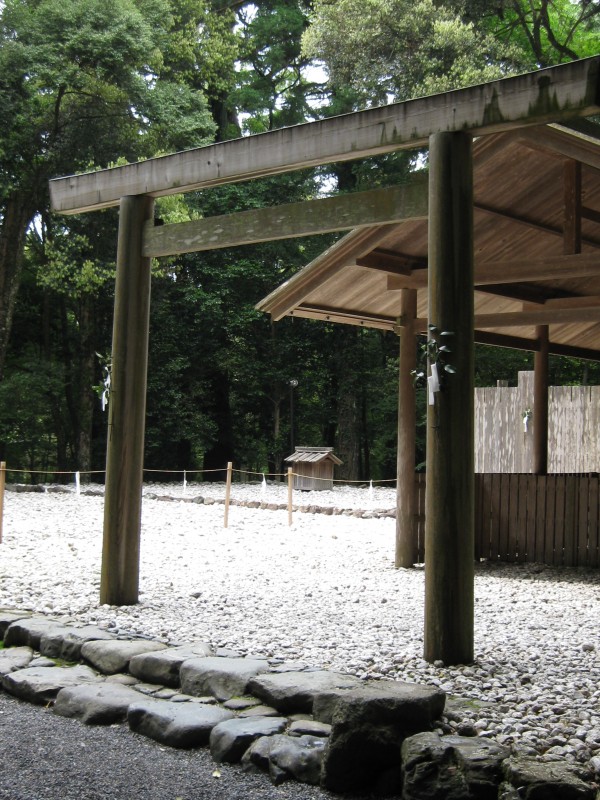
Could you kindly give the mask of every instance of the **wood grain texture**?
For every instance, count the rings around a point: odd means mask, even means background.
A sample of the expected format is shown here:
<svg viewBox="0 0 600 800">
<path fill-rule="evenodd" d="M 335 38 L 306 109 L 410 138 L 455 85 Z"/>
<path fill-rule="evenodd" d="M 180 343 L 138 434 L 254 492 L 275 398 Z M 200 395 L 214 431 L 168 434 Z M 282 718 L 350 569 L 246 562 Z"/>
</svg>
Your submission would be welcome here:
<svg viewBox="0 0 600 800">
<path fill-rule="evenodd" d="M 599 113 L 598 90 L 600 59 L 591 58 L 481 85 L 294 126 L 97 172 L 54 179 L 50 184 L 52 209 L 59 213 L 77 213 L 116 205 L 122 196 L 146 194 L 156 196 L 179 193 L 339 161 L 352 160 L 405 148 L 416 149 L 425 145 L 432 134 L 444 131 L 469 131 L 473 135 L 487 134 L 529 125 L 558 121 Z"/>
</svg>

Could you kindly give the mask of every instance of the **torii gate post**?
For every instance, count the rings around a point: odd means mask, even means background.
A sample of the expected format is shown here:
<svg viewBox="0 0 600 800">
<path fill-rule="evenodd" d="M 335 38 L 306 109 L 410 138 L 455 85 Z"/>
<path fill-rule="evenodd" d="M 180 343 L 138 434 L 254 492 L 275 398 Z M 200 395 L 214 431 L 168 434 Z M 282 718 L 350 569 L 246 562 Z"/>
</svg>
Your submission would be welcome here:
<svg viewBox="0 0 600 800">
<path fill-rule="evenodd" d="M 129 605 L 138 603 L 142 488 L 149 326 L 151 258 L 142 257 L 142 240 L 144 223 L 153 218 L 154 200 L 150 196 L 122 196 L 120 207 L 113 333 L 105 493 L 103 550 L 101 575 L 100 604 Z"/>
<path fill-rule="evenodd" d="M 428 406 L 425 556 L 425 602 L 424 657 L 429 661 L 441 660 L 446 664 L 470 663 L 474 654 L 474 354 L 473 340 L 474 292 L 472 138 L 469 133 L 444 133 L 430 136 L 429 162 L 430 176 L 429 205 L 429 322 L 441 330 L 455 334 L 447 340 L 452 353 L 448 359 L 457 373 L 445 375 L 443 389 L 435 394 L 434 404 Z"/>
</svg>

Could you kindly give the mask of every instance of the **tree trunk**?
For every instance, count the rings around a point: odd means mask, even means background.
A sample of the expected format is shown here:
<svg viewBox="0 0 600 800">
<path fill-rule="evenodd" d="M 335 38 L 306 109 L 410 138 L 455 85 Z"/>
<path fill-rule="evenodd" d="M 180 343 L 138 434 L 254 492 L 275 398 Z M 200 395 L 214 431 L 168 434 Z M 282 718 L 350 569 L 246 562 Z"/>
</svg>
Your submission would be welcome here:
<svg viewBox="0 0 600 800">
<path fill-rule="evenodd" d="M 208 471 L 203 474 L 203 479 L 207 481 L 225 481 L 227 463 L 235 461 L 235 455 L 233 449 L 233 425 L 230 402 L 228 376 L 222 373 L 216 373 L 213 382 L 213 396 L 215 401 L 214 418 L 217 425 L 217 438 L 212 447 L 206 451 L 204 458 L 204 469 Z"/>
<path fill-rule="evenodd" d="M 11 331 L 14 309 L 22 272 L 24 247 L 27 230 L 35 212 L 35 202 L 31 193 L 20 190 L 14 190 L 5 202 L 0 229 L 0 381 L 3 377 L 6 355 Z"/>
<path fill-rule="evenodd" d="M 347 384 L 342 387 L 338 404 L 338 422 L 337 455 L 344 461 L 339 471 L 340 477 L 345 480 L 359 480 L 360 450 L 360 437 L 359 433 L 360 423 L 360 410 L 357 402 L 357 398 L 352 386 Z"/>
<path fill-rule="evenodd" d="M 79 401 L 78 426 L 76 444 L 77 451 L 76 456 L 77 468 L 82 472 L 81 479 L 82 483 L 89 483 L 90 479 L 93 406 L 95 396 L 92 388 L 94 381 L 94 365 L 93 329 L 92 298 L 84 297 L 81 302 L 81 307 L 79 323 L 80 338 L 79 379 Z"/>
</svg>

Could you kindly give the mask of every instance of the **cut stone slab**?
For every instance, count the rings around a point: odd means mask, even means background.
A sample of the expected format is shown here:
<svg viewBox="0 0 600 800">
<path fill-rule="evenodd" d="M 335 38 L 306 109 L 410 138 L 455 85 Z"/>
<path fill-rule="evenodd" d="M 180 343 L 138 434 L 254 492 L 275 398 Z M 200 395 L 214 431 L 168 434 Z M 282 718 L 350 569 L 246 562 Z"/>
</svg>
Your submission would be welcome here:
<svg viewBox="0 0 600 800">
<path fill-rule="evenodd" d="M 109 675 L 128 671 L 129 662 L 135 655 L 167 649 L 164 644 L 147 640 L 114 640 L 112 641 L 96 641 L 86 642 L 81 649 L 81 656 L 102 673 Z"/>
<path fill-rule="evenodd" d="M 233 697 L 246 694 L 249 681 L 259 674 L 269 670 L 268 661 L 255 659 L 218 657 L 192 659 L 184 662 L 181 667 L 180 678 L 182 692 L 197 696 L 210 693 L 220 701 L 228 700 Z"/>
<path fill-rule="evenodd" d="M 10 673 L 2 677 L 2 685 L 8 693 L 32 703 L 44 705 L 54 700 L 61 689 L 66 687 L 87 683 L 95 683 L 104 680 L 89 667 L 84 665 L 79 665 L 72 667 L 30 667 Z"/>
<path fill-rule="evenodd" d="M 268 769 L 271 780 L 275 785 L 279 785 L 285 781 L 294 778 L 299 781 L 310 784 L 318 785 L 320 781 L 322 760 L 325 747 L 325 739 L 311 736 L 291 737 L 279 734 L 269 737 L 264 737 L 255 741 L 245 753 L 242 760 L 244 769 L 249 772 L 253 767 L 264 770 Z"/>
<path fill-rule="evenodd" d="M 279 775 L 283 772 L 301 782 L 316 785 L 320 783 L 322 764 L 326 740 L 320 737 L 305 735 L 300 737 L 278 736 L 271 748 L 269 756 L 271 776 Z"/>
<path fill-rule="evenodd" d="M 155 684 L 143 683 L 137 683 L 133 685 L 136 691 L 142 694 L 151 696 L 155 696 L 161 687 Z"/>
<path fill-rule="evenodd" d="M 580 767 L 560 762 L 553 763 L 539 762 L 533 758 L 518 756 L 512 756 L 505 761 L 503 767 L 506 784 L 501 785 L 505 792 L 510 787 L 518 791 L 518 797 L 524 800 L 594 800 L 596 789 L 586 780 L 587 774 L 585 770 Z"/>
<path fill-rule="evenodd" d="M 441 736 L 431 731 L 408 737 L 402 745 L 403 800 L 420 800 L 425 797 L 435 800 L 444 800 L 448 797 L 458 800 L 471 800 L 475 798 L 497 798 L 499 785 L 502 779 L 502 763 L 510 754 L 510 750 L 495 742 L 479 737 Z"/>
<path fill-rule="evenodd" d="M 269 757 L 270 751 L 274 737 L 264 737 L 256 739 L 246 751 L 242 758 L 242 769 L 246 772 L 265 772 L 269 770 Z"/>
<path fill-rule="evenodd" d="M 0 650 L 0 677 L 12 672 L 25 668 L 29 665 L 33 657 L 33 650 L 29 647 L 23 646 Z"/>
<path fill-rule="evenodd" d="M 55 630 L 51 630 L 41 636 L 39 647 L 40 653 L 51 658 L 60 658 L 66 661 L 78 662 L 81 658 L 81 648 L 86 642 L 98 640 L 114 640 L 114 635 L 94 625 L 86 625 L 79 627 L 66 626 Z"/>
<path fill-rule="evenodd" d="M 247 749 L 258 737 L 283 733 L 288 719 L 280 717 L 272 718 L 261 717 L 252 719 L 244 719 L 240 718 L 227 720 L 216 725 L 210 733 L 210 746 L 211 754 L 217 762 L 224 762 L 235 763 L 239 762 Z"/>
<path fill-rule="evenodd" d="M 112 682 L 103 682 L 99 684 L 90 684 L 64 688 L 59 691 L 53 709 L 58 714 L 65 717 L 76 718 L 86 724 L 95 725 L 106 725 L 126 721 L 128 706 L 139 700 L 139 694 L 130 687 Z"/>
<path fill-rule="evenodd" d="M 439 688 L 391 680 L 380 680 L 369 683 L 360 682 L 358 686 L 348 690 L 344 689 L 325 690 L 316 694 L 313 710 L 314 717 L 320 721 L 333 722 L 337 715 L 337 725 L 352 720 L 357 723 L 378 722 L 397 725 L 408 734 L 428 730 L 430 723 L 440 718 L 444 710 L 446 694 Z"/>
<path fill-rule="evenodd" d="M 84 642 L 95 640 L 111 640 L 115 637 L 107 631 L 93 625 L 85 625 L 77 626 L 65 625 L 57 620 L 41 616 L 18 617 L 8 624 L 4 637 L 5 647 L 24 645 L 38 651 L 43 655 L 52 658 L 61 658 L 67 661 L 78 661 L 81 656 L 81 647 Z"/>
<path fill-rule="evenodd" d="M 348 691 L 338 692 L 331 720 L 332 727 L 323 763 L 322 785 L 331 791 L 340 792 L 358 791 L 379 784 L 385 785 L 387 791 L 398 788 L 400 783 L 400 757 L 402 743 L 406 737 L 417 732 L 430 730 L 432 722 L 440 716 L 444 709 L 445 693 L 437 688 L 393 681 L 377 681 Z M 329 710 L 332 706 L 332 699 L 329 695 L 326 705 Z M 315 716 L 319 718 L 317 703 L 315 699 Z"/>
<path fill-rule="evenodd" d="M 283 713 L 300 712 L 312 713 L 315 696 L 327 692 L 332 692 L 339 689 L 351 689 L 360 686 L 361 682 L 357 678 L 323 670 L 305 672 L 290 672 L 261 675 L 252 678 L 248 685 L 248 690 L 268 705 L 272 706 Z"/>
<path fill-rule="evenodd" d="M 284 663 L 279 663 L 272 666 L 272 672 L 276 673 L 293 672 L 297 672 L 304 671 L 306 665 L 300 662 L 282 662 Z"/>
<path fill-rule="evenodd" d="M 125 674 L 114 674 L 106 677 L 105 681 L 108 683 L 117 683 L 123 685 L 132 686 L 137 683 L 137 679 L 131 675 Z"/>
<path fill-rule="evenodd" d="M 5 647 L 17 646 L 28 646 L 35 650 L 40 651 L 40 645 L 42 636 L 52 634 L 59 634 L 68 631 L 68 628 L 56 620 L 42 616 L 30 616 L 15 620 L 9 624 L 4 636 L 4 643 Z"/>
<path fill-rule="evenodd" d="M 29 667 L 56 667 L 57 663 L 55 660 L 39 655 L 31 660 Z"/>
<path fill-rule="evenodd" d="M 4 640 L 6 631 L 11 623 L 17 620 L 23 619 L 31 616 L 31 612 L 6 609 L 0 609 L 0 639 Z"/>
<path fill-rule="evenodd" d="M 129 666 L 129 672 L 138 678 L 145 681 L 175 688 L 179 687 L 179 679 L 180 668 L 184 661 L 197 657 L 208 657 L 212 655 L 212 650 L 209 644 L 204 642 L 199 642 L 175 647 L 169 647 L 161 651 L 141 653 L 130 659 Z"/>
<path fill-rule="evenodd" d="M 203 705 L 198 703 L 175 703 L 171 701 L 147 698 L 130 705 L 127 716 L 129 725 L 132 730 L 166 745 L 178 748 L 190 748 L 203 746 L 208 743 L 211 730 L 218 724 L 234 716 L 232 712 L 219 707 Z"/>
<path fill-rule="evenodd" d="M 235 697 L 228 700 L 223 703 L 224 707 L 234 711 L 242 711 L 260 705 L 260 700 L 251 696 L 244 696 L 240 697 Z"/>
<path fill-rule="evenodd" d="M 316 720 L 295 720 L 289 725 L 288 734 L 292 736 L 297 736 L 308 735 L 322 737 L 328 737 L 331 733 L 332 726 L 329 724 L 320 722 Z"/>
<path fill-rule="evenodd" d="M 260 704 L 243 710 L 239 714 L 239 718 L 271 717 L 279 717 L 280 715 L 279 711 L 270 706 Z"/>
</svg>

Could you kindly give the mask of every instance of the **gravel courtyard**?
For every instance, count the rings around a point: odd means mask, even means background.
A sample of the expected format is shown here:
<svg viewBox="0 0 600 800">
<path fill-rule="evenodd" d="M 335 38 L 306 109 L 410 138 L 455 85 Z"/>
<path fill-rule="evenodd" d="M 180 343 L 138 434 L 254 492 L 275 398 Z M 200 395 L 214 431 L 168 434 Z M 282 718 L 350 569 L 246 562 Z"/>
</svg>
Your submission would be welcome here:
<svg viewBox="0 0 600 800">
<path fill-rule="evenodd" d="M 600 774 L 600 644 L 599 640 L 600 572 L 550 569 L 539 565 L 480 564 L 476 569 L 475 664 L 455 667 L 434 666 L 422 661 L 424 570 L 394 570 L 394 520 L 296 513 L 290 528 L 286 512 L 231 506 L 228 529 L 223 528 L 223 505 L 177 502 L 178 497 L 224 497 L 224 485 L 201 484 L 187 487 L 147 487 L 146 492 L 171 495 L 175 500 L 144 499 L 139 605 L 121 608 L 98 605 L 103 506 L 103 497 L 58 493 L 6 493 L 4 516 L 4 540 L 0 547 L 0 606 L 100 624 L 113 631 L 132 632 L 171 642 L 200 639 L 247 654 L 283 658 L 369 677 L 381 676 L 442 686 L 448 693 L 484 702 L 483 707 L 445 719 L 445 728 L 489 737 L 545 759 L 584 762 Z M 302 503 L 371 510 L 394 507 L 394 489 L 377 490 L 339 488 L 302 498 Z M 259 485 L 234 485 L 233 497 L 284 502 L 285 486 L 269 486 L 263 496 Z"/>
</svg>

